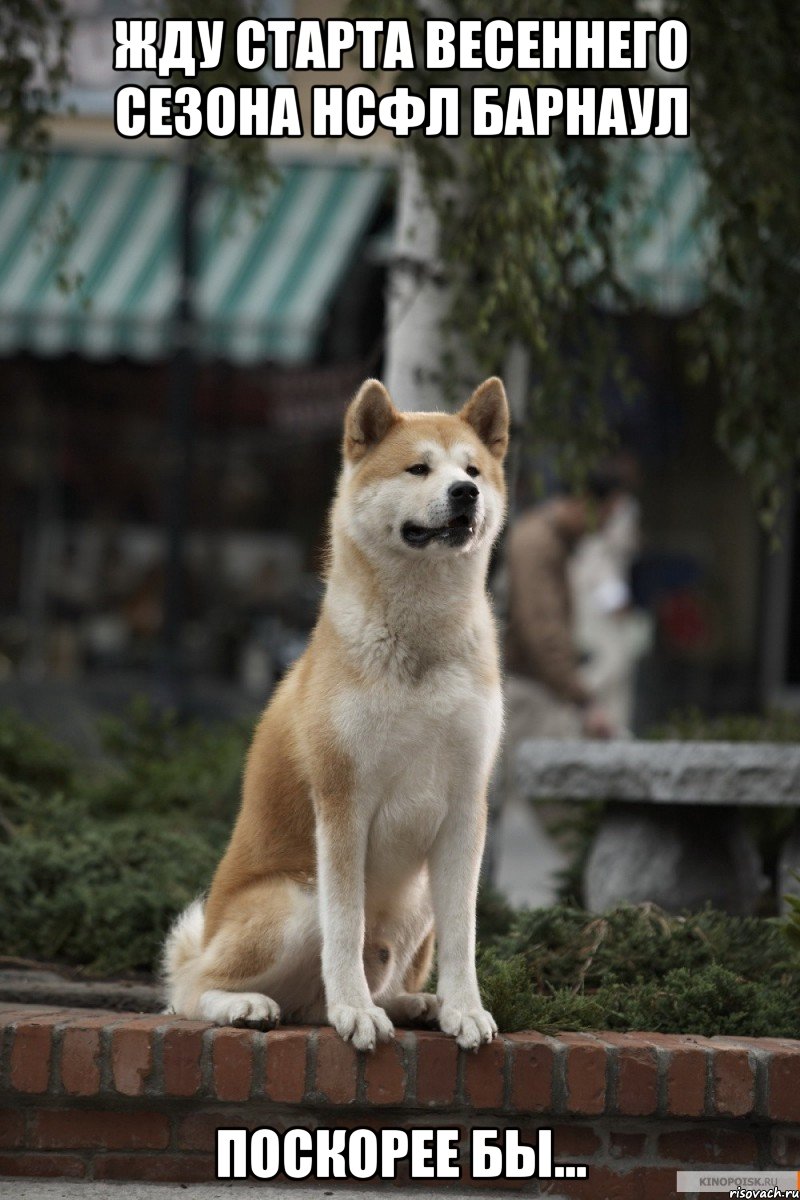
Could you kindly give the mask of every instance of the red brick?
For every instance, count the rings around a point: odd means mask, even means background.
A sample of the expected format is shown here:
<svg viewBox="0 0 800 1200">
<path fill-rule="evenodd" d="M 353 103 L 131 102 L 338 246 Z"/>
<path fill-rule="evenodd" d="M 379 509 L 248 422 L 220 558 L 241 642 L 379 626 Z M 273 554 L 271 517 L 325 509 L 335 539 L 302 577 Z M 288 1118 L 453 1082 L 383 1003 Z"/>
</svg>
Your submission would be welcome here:
<svg viewBox="0 0 800 1200">
<path fill-rule="evenodd" d="M 579 1034 L 562 1034 L 559 1039 L 567 1047 L 566 1076 L 566 1107 L 568 1112 L 580 1115 L 596 1115 L 604 1112 L 606 1085 L 606 1052 L 604 1047 L 586 1036 Z"/>
<path fill-rule="evenodd" d="M 789 1039 L 782 1039 L 730 1036 L 720 1035 L 705 1040 L 714 1051 L 732 1049 L 743 1049 L 747 1051 L 769 1050 L 776 1048 L 794 1050 L 798 1050 L 798 1043 Z"/>
<path fill-rule="evenodd" d="M 770 1163 L 782 1167 L 797 1168 L 800 1163 L 800 1131 L 773 1130 L 771 1140 L 771 1156 Z"/>
<path fill-rule="evenodd" d="M 658 1154 L 660 1158 L 689 1164 L 730 1166 L 739 1165 L 755 1166 L 758 1161 L 758 1150 L 754 1134 L 746 1131 L 734 1131 L 715 1128 L 688 1128 L 659 1135 Z"/>
<path fill-rule="evenodd" d="M 216 1131 L 220 1128 L 248 1128 L 247 1121 L 220 1111 L 201 1111 L 190 1113 L 179 1120 L 177 1128 L 177 1145 L 180 1150 L 189 1150 L 213 1153 L 216 1148 Z M 276 1129 L 277 1125 L 271 1118 L 269 1124 Z M 250 1123 L 255 1126 L 262 1122 L 254 1121 Z"/>
<path fill-rule="evenodd" d="M 11 1086 L 20 1092 L 39 1094 L 48 1091 L 52 1053 L 52 1028 L 63 1018 L 56 1013 L 49 1016 L 28 1018 L 18 1023 L 14 1031 L 11 1053 L 11 1067 L 10 1076 Z"/>
<path fill-rule="evenodd" d="M 696 1035 L 648 1034 L 648 1040 L 655 1046 L 667 1051 L 665 1110 L 669 1116 L 692 1117 L 702 1116 L 706 1110 L 706 1096 L 709 1055 L 716 1049 L 714 1041 Z"/>
<path fill-rule="evenodd" d="M 130 1096 L 139 1096 L 143 1094 L 153 1066 L 153 1029 L 148 1026 L 127 1025 L 113 1030 L 112 1039 L 111 1057 L 114 1086 L 118 1093 Z M 159 1022 L 163 1024 L 163 1016 Z"/>
<path fill-rule="evenodd" d="M 323 1099 L 333 1104 L 343 1104 L 352 1103 L 356 1097 L 357 1073 L 357 1054 L 353 1047 L 343 1041 L 333 1029 L 325 1028 L 318 1032 L 315 1089 Z"/>
<path fill-rule="evenodd" d="M 488 1196 L 497 1191 L 520 1192 L 525 1188 L 530 1193 L 530 1180 L 503 1177 L 490 1179 L 476 1177 L 473 1173 L 470 1158 L 466 1157 L 462 1165 L 462 1177 L 460 1181 L 461 1187 L 480 1189 L 480 1196 Z M 491 1192 L 484 1191 L 490 1187 Z M 455 1181 L 450 1181 L 452 1187 Z M 558 1197 L 562 1196 L 561 1190 Z"/>
<path fill-rule="evenodd" d="M 100 1029 L 90 1027 L 86 1028 L 67 1028 L 62 1035 L 60 1070 L 62 1084 L 68 1094 L 78 1096 L 90 1096 L 96 1094 L 100 1087 L 101 1075 L 100 1071 L 101 1053 Z"/>
<path fill-rule="evenodd" d="M 676 1189 L 676 1173 L 674 1168 L 658 1168 L 648 1167 L 636 1173 L 641 1177 L 641 1192 L 636 1200 L 685 1200 L 685 1193 L 678 1193 Z"/>
<path fill-rule="evenodd" d="M 714 1053 L 712 1066 L 714 1111 L 720 1115 L 736 1117 L 746 1116 L 753 1112 L 755 1100 L 755 1072 L 746 1050 L 728 1048 L 723 1051 L 718 1050 Z"/>
<path fill-rule="evenodd" d="M 164 1093 L 169 1096 L 190 1097 L 196 1095 L 202 1086 L 202 1066 L 203 1034 L 210 1026 L 200 1023 L 183 1022 L 172 1025 L 164 1031 L 162 1044 Z"/>
<path fill-rule="evenodd" d="M 481 1045 L 476 1052 L 464 1055 L 464 1068 L 463 1081 L 465 1100 L 473 1109 L 482 1110 L 502 1108 L 504 1096 L 504 1074 L 506 1051 L 505 1039 L 497 1038 L 490 1043 Z"/>
<path fill-rule="evenodd" d="M 416 1059 L 417 1063 L 416 1092 L 417 1104 L 425 1106 L 445 1106 L 452 1103 L 455 1096 L 457 1077 L 458 1048 L 454 1039 L 441 1033 L 422 1031 L 416 1034 Z M 467 1060 L 472 1055 L 466 1055 Z"/>
<path fill-rule="evenodd" d="M 585 1180 L 553 1180 L 550 1186 L 557 1190 L 558 1196 L 576 1200 L 651 1200 L 685 1200 L 675 1190 L 676 1174 L 674 1169 L 661 1169 L 649 1167 L 641 1167 L 631 1170 L 621 1169 L 619 1173 L 608 1167 L 603 1166 L 593 1167 L 589 1164 L 589 1173 Z"/>
<path fill-rule="evenodd" d="M 771 1053 L 769 1068 L 769 1116 L 774 1119 L 787 1122 L 800 1121 L 800 1048 L 792 1051 L 780 1048 Z"/>
<path fill-rule="evenodd" d="M 94 1159 L 94 1178 L 108 1180 L 140 1180 L 158 1182 L 199 1183 L 216 1181 L 214 1157 L 205 1155 L 159 1154 L 155 1155 L 100 1155 Z"/>
<path fill-rule="evenodd" d="M 230 1028 L 214 1030 L 211 1055 L 212 1063 L 213 1086 L 216 1097 L 223 1101 L 243 1101 L 250 1097 L 253 1079 L 253 1059 L 254 1035 L 250 1030 Z"/>
<path fill-rule="evenodd" d="M 154 1113 L 65 1109 L 61 1110 L 35 1110 L 32 1116 L 33 1125 L 30 1140 L 33 1147 L 40 1149 L 139 1149 L 161 1150 L 167 1146 L 169 1138 L 169 1122 L 166 1114 Z"/>
<path fill-rule="evenodd" d="M 644 1154 L 646 1135 L 642 1133 L 611 1131 L 608 1140 L 609 1156 L 614 1159 L 641 1159 Z"/>
<path fill-rule="evenodd" d="M 553 1046 L 550 1040 L 540 1035 L 526 1033 L 509 1036 L 508 1040 L 511 1045 L 511 1080 L 510 1107 L 512 1111 L 523 1113 L 544 1113 L 553 1111 L 553 1070 L 555 1058 Z"/>
<path fill-rule="evenodd" d="M 559 1198 L 568 1197 L 572 1200 L 630 1200 L 642 1200 L 643 1190 L 643 1171 L 639 1170 L 617 1172 L 612 1168 L 605 1166 L 593 1166 L 589 1162 L 587 1178 L 578 1180 L 558 1179 L 542 1183 L 542 1188 L 549 1187 Z"/>
<path fill-rule="evenodd" d="M 682 1046 L 671 1052 L 667 1063 L 666 1096 L 667 1113 L 672 1116 L 697 1117 L 704 1115 L 706 1102 L 707 1064 L 707 1053 L 699 1047 Z"/>
<path fill-rule="evenodd" d="M 38 1017 L 49 1015 L 64 1014 L 66 1010 L 57 1006 L 35 1005 L 22 1005 L 9 1002 L 0 1004 L 0 1031 L 12 1024 Z"/>
<path fill-rule="evenodd" d="M 643 1116 L 655 1113 L 658 1106 L 658 1064 L 655 1050 L 649 1040 L 641 1035 L 602 1033 L 603 1040 L 617 1048 L 617 1066 L 616 1109 L 620 1114 L 628 1116 Z"/>
<path fill-rule="evenodd" d="M 23 1153 L 19 1154 L 0 1154 L 0 1176 L 65 1178 L 63 1177 L 82 1178 L 86 1172 L 85 1163 L 78 1157 L 67 1155 Z"/>
<path fill-rule="evenodd" d="M 401 1104 L 405 1098 L 406 1088 L 406 1074 L 404 1062 L 403 1034 L 399 1034 L 394 1041 L 379 1044 L 374 1051 L 366 1056 L 364 1073 L 367 1103 L 377 1105 L 392 1105 Z"/>
<path fill-rule="evenodd" d="M 112 1025 L 120 1025 L 120 1014 L 106 1010 L 88 1010 L 70 1011 L 68 1020 L 63 1020 L 61 1024 L 64 1030 L 100 1029 Z"/>
<path fill-rule="evenodd" d="M 266 1034 L 266 1057 L 265 1090 L 268 1097 L 273 1101 L 287 1103 L 300 1103 L 305 1094 L 306 1055 L 308 1038 L 308 1030 L 301 1028 L 289 1030 L 276 1030 Z"/>
<path fill-rule="evenodd" d="M 570 1124 L 553 1127 L 554 1161 L 560 1161 L 564 1159 L 575 1159 L 586 1163 L 600 1151 L 602 1143 L 593 1128 L 587 1125 Z M 529 1140 L 535 1141 L 535 1131 L 533 1135 Z"/>
<path fill-rule="evenodd" d="M 24 1142 L 24 1115 L 20 1109 L 0 1108 L 0 1147 L 7 1148 L 21 1147 Z"/>
<path fill-rule="evenodd" d="M 733 1043 L 752 1049 L 758 1049 L 772 1053 L 793 1054 L 800 1054 L 800 1040 L 785 1038 L 761 1037 L 756 1039 L 720 1037 L 713 1039 L 713 1044 L 720 1043 Z"/>
</svg>

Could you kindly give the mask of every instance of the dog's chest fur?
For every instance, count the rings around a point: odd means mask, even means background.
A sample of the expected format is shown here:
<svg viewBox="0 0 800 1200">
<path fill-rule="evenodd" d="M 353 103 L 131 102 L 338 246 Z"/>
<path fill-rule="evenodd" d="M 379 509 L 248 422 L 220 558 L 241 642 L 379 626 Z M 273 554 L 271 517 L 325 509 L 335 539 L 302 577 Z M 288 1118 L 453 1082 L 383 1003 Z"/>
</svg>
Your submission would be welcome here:
<svg viewBox="0 0 800 1200">
<path fill-rule="evenodd" d="M 379 669 L 366 671 L 364 681 L 339 689 L 334 720 L 338 738 L 355 767 L 355 801 L 370 824 L 366 872 L 379 888 L 397 886 L 424 863 L 447 810 L 493 758 L 501 726 L 500 689 L 479 669 L 494 645 L 488 608 L 458 632 L 459 652 L 437 663 L 437 642 L 429 637 L 421 642 L 402 626 L 392 630 L 378 623 L 362 622 L 350 646 L 363 663 Z"/>
</svg>

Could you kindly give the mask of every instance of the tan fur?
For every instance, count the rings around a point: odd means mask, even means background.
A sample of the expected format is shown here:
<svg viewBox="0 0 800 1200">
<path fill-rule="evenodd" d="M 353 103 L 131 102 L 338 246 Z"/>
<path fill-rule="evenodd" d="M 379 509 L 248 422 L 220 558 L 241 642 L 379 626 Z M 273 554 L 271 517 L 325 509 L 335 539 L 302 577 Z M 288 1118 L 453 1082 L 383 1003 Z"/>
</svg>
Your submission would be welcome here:
<svg viewBox="0 0 800 1200">
<path fill-rule="evenodd" d="M 164 960 L 173 1007 L 189 1016 L 211 1015 L 212 1020 L 271 1021 L 279 1011 L 308 1020 L 323 1019 L 325 1007 L 318 957 L 327 913 L 317 914 L 318 890 L 330 876 L 355 914 L 359 885 L 363 892 L 362 966 L 372 997 L 386 990 L 386 1009 L 395 1018 L 435 1015 L 436 1000 L 421 993 L 432 964 L 434 941 L 424 848 L 393 881 L 391 854 L 382 868 L 369 865 L 387 854 L 383 844 L 404 821 L 421 822 L 389 806 L 365 817 L 361 790 L 372 751 L 404 734 L 396 717 L 383 717 L 400 693 L 433 701 L 427 690 L 439 679 L 461 679 L 495 699 L 500 690 L 496 639 L 485 599 L 484 580 L 489 550 L 502 516 L 505 494 L 502 464 L 507 442 L 508 415 L 501 383 L 492 379 L 480 388 L 459 415 L 398 413 L 377 381 L 367 381 L 347 414 L 343 445 L 344 468 L 331 515 L 326 600 L 307 650 L 280 685 L 257 726 L 246 763 L 240 812 L 228 847 L 214 877 L 204 910 L 195 909 L 168 941 Z M 415 552 L 398 545 L 398 571 L 359 529 L 360 513 L 375 526 L 371 496 L 388 487 L 413 498 L 416 484 L 406 472 L 428 444 L 446 461 L 465 453 L 480 472 L 481 488 L 492 503 L 490 534 L 476 534 L 476 550 Z M 475 778 L 476 797 L 464 852 L 478 861 L 483 841 L 486 779 L 496 737 L 493 733 Z M 375 1031 L 356 1005 L 352 1037 L 357 1046 L 374 1044 Z M 362 693 L 375 712 L 357 736 L 349 727 L 362 719 L 356 699 Z M 355 847 L 366 847 L 366 882 L 353 879 Z M 382 767 L 387 789 L 407 758 L 397 743 L 398 767 Z M 376 1008 L 366 1009 L 381 1037 L 386 1032 Z M 320 846 L 326 856 L 326 880 L 318 878 Z M 426 818 L 434 835 L 445 809 Z M 241 1003 L 224 1000 L 228 993 L 242 994 Z M 462 477 L 458 462 L 447 469 Z M 262 992 L 274 998 L 258 1004 Z"/>
<path fill-rule="evenodd" d="M 435 946 L 435 932 L 431 929 L 417 949 L 403 981 L 406 993 L 415 993 L 423 991 L 432 969 Z"/>
</svg>

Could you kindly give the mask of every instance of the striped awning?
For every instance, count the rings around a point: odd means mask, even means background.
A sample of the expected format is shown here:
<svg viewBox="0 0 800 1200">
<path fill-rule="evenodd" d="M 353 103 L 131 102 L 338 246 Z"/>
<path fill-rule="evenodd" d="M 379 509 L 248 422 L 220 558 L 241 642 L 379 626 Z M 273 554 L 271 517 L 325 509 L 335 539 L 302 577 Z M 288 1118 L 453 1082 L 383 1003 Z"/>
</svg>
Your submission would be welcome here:
<svg viewBox="0 0 800 1200">
<path fill-rule="evenodd" d="M 180 168 L 176 163 L 124 157 L 55 153 L 37 178 L 24 180 L 12 155 L 0 157 L 0 356 L 23 350 L 46 355 L 75 352 L 94 359 L 121 355 L 150 360 L 170 352 L 179 279 Z M 288 165 L 262 202 L 249 202 L 219 182 L 206 182 L 198 210 L 199 254 L 196 305 L 199 321 L 198 347 L 203 354 L 245 363 L 268 359 L 286 363 L 302 362 L 314 356 L 336 288 L 361 244 L 387 185 L 387 172 L 382 167 L 314 164 Z"/>
<path fill-rule="evenodd" d="M 716 248 L 713 230 L 703 217 L 704 179 L 690 141 L 665 138 L 622 141 L 615 147 L 619 154 L 618 179 L 630 190 L 628 206 L 616 208 L 615 249 L 618 274 L 636 302 L 657 312 L 676 316 L 691 310 L 702 303 L 710 258 Z"/>
</svg>

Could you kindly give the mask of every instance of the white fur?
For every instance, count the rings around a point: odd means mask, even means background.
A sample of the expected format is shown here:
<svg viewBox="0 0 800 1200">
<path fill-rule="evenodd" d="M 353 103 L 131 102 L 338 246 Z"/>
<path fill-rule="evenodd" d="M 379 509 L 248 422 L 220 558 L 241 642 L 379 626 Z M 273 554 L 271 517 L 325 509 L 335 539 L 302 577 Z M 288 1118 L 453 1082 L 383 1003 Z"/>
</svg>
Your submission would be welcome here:
<svg viewBox="0 0 800 1200">
<path fill-rule="evenodd" d="M 219 1024 L 253 1024 L 275 1026 L 280 1018 L 280 1010 L 276 1002 L 263 993 L 233 992 L 218 990 L 208 990 L 200 996 L 200 1012 L 203 1019 Z"/>
<path fill-rule="evenodd" d="M 202 899 L 196 899 L 180 914 L 171 927 L 164 948 L 162 959 L 162 974 L 169 979 L 179 979 L 186 968 L 198 958 L 202 950 L 204 921 Z"/>
</svg>

